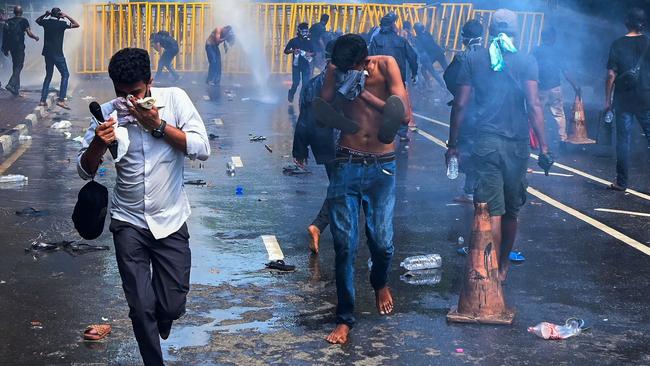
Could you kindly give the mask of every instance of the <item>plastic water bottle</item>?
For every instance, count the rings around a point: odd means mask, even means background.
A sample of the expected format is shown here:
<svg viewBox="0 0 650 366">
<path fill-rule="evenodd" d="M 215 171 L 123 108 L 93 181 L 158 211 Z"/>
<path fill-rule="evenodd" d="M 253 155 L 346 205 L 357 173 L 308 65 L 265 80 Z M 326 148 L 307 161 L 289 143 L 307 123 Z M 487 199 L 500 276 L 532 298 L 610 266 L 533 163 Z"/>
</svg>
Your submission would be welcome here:
<svg viewBox="0 0 650 366">
<path fill-rule="evenodd" d="M 4 175 L 0 176 L 0 183 L 25 183 L 28 181 L 28 177 L 21 175 L 11 174 L 13 175 Z"/>
<path fill-rule="evenodd" d="M 614 113 L 611 109 L 607 111 L 604 116 L 604 122 L 608 124 L 610 124 L 613 122 L 614 118 Z"/>
<path fill-rule="evenodd" d="M 583 319 L 573 318 L 566 319 L 565 325 L 561 326 L 556 324 L 546 322 L 542 322 L 533 327 L 528 327 L 528 332 L 547 340 L 562 340 L 580 334 L 583 329 L 584 323 Z"/>
<path fill-rule="evenodd" d="M 416 256 L 405 258 L 399 265 L 409 271 L 414 271 L 419 270 L 440 268 L 442 264 L 442 257 L 438 254 L 430 254 L 426 255 Z"/>
<path fill-rule="evenodd" d="M 410 271 L 399 277 L 404 282 L 408 284 L 415 285 L 435 285 L 440 283 L 441 279 L 442 273 L 440 269 L 426 269 L 428 270 Z"/>
<path fill-rule="evenodd" d="M 465 242 L 465 241 L 463 236 L 459 236 L 458 241 L 458 245 L 463 246 Z"/>
<path fill-rule="evenodd" d="M 229 176 L 234 176 L 235 174 L 235 167 L 233 163 L 232 162 L 228 162 L 226 165 L 226 174 Z"/>
<path fill-rule="evenodd" d="M 456 179 L 458 177 L 459 173 L 459 166 L 458 159 L 456 156 L 452 156 L 449 160 L 447 168 L 447 177 L 452 180 Z"/>
</svg>

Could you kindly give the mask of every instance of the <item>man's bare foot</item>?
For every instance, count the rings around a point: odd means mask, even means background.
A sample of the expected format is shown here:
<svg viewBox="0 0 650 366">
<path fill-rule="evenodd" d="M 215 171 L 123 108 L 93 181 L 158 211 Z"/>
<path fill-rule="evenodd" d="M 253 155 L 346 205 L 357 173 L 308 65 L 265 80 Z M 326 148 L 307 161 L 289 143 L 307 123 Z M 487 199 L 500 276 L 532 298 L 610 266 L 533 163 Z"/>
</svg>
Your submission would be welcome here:
<svg viewBox="0 0 650 366">
<path fill-rule="evenodd" d="M 393 299 L 390 291 L 388 287 L 385 287 L 379 290 L 376 290 L 376 303 L 378 311 L 380 315 L 386 315 L 391 314 L 394 308 Z"/>
<path fill-rule="evenodd" d="M 319 241 L 321 233 L 320 229 L 316 226 L 311 224 L 308 228 L 309 235 L 311 236 L 311 240 L 309 245 L 309 249 L 315 254 L 319 254 Z"/>
<path fill-rule="evenodd" d="M 330 333 L 326 339 L 329 343 L 334 344 L 344 344 L 348 342 L 348 337 L 350 330 L 350 326 L 343 324 L 338 324 L 334 330 Z"/>
</svg>

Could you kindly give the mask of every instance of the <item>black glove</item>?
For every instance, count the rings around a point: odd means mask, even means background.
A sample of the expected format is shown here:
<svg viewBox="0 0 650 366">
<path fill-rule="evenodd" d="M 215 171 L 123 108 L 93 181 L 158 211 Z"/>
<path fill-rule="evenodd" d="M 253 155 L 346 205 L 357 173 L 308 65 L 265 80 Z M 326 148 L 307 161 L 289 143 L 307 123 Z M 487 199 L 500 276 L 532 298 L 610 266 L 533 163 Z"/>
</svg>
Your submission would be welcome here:
<svg viewBox="0 0 650 366">
<path fill-rule="evenodd" d="M 549 151 L 549 153 L 539 155 L 538 164 L 544 171 L 545 175 L 548 176 L 549 174 L 550 169 L 553 165 L 555 161 L 554 160 L 552 155 Z"/>
</svg>

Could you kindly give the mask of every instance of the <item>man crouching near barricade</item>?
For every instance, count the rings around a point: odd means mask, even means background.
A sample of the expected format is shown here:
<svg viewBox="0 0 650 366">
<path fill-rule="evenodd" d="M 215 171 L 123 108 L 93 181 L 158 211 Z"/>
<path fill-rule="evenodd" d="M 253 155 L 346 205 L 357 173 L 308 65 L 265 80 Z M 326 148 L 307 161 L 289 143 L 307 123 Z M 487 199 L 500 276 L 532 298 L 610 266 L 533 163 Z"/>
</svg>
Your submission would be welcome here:
<svg viewBox="0 0 650 366">
<path fill-rule="evenodd" d="M 499 261 L 499 276 L 502 281 L 506 278 L 509 266 L 509 254 L 515 241 L 518 222 L 517 217 L 526 200 L 527 188 L 526 173 L 529 154 L 529 119 L 540 144 L 539 164 L 547 173 L 553 162 L 546 143 L 542 110 L 538 94 L 538 68 L 534 58 L 522 52 L 518 52 L 514 44 L 514 38 L 518 30 L 516 13 L 506 9 L 500 9 L 494 13 L 490 28 L 491 43 L 489 48 L 483 48 L 469 54 L 463 62 L 457 79 L 458 89 L 452 109 L 450 136 L 448 141 L 447 162 L 453 156 L 458 156 L 458 136 L 468 103 L 473 91 L 476 110 L 475 122 L 476 128 L 476 139 L 472 147 L 472 160 L 476 167 L 478 181 L 474 196 L 474 203 L 487 203 L 491 220 L 493 240 Z"/>
<path fill-rule="evenodd" d="M 335 43 L 320 98 L 314 100 L 315 117 L 318 123 L 341 130 L 327 195 L 330 208 L 330 225 L 334 243 L 336 280 L 338 301 L 336 312 L 336 328 L 327 338 L 328 342 L 336 344 L 347 343 L 350 330 L 355 325 L 354 310 L 355 298 L 354 275 L 354 265 L 359 237 L 359 218 L 362 207 L 365 214 L 366 225 L 365 229 L 372 262 L 370 281 L 375 291 L 377 309 L 380 314 L 387 315 L 393 311 L 393 301 L 387 282 L 390 264 L 393 254 L 393 213 L 395 202 L 395 145 L 393 141 L 401 123 L 410 119 L 410 112 L 405 111 L 406 92 L 397 62 L 390 56 L 368 56 L 366 41 L 358 35 L 348 34 L 339 38 Z M 337 105 L 344 114 L 340 114 L 329 103 Z"/>
<path fill-rule="evenodd" d="M 186 221 L 190 214 L 190 207 L 183 185 L 184 160 L 186 156 L 192 159 L 207 160 L 210 154 L 210 146 L 203 121 L 187 94 L 179 88 L 153 88 L 149 54 L 144 49 L 126 48 L 119 51 L 111 58 L 108 69 L 118 98 L 101 106 L 107 122 L 99 124 L 95 119 L 87 131 L 78 160 L 78 172 L 83 179 L 93 178 L 110 144 L 118 139 L 116 166 L 117 177 L 112 199 L 110 229 L 113 234 L 118 267 L 129 308 L 135 336 L 145 365 L 163 365 L 160 338 L 167 339 L 174 321 L 184 314 L 190 276 L 191 256 Z"/>
</svg>

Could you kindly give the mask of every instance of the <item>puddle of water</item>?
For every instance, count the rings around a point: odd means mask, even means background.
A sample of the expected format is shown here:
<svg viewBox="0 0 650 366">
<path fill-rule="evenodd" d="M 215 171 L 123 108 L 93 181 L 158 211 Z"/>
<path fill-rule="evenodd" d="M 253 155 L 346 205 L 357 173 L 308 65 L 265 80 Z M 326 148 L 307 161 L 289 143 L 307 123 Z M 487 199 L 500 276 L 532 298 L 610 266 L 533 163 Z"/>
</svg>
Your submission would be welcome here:
<svg viewBox="0 0 650 366">
<path fill-rule="evenodd" d="M 173 353 L 181 348 L 201 346 L 208 344 L 212 332 L 233 333 L 244 330 L 256 330 L 262 333 L 270 331 L 278 320 L 277 316 L 265 321 L 261 321 L 257 320 L 232 324 L 221 324 L 225 321 L 234 321 L 243 320 L 242 315 L 247 312 L 272 309 L 270 308 L 244 307 L 236 306 L 230 308 L 213 310 L 203 316 L 213 319 L 211 322 L 197 326 L 187 326 L 177 329 L 173 329 L 168 340 L 162 342 L 164 358 L 170 360 L 175 360 Z"/>
</svg>

